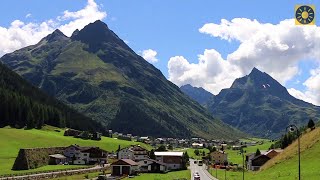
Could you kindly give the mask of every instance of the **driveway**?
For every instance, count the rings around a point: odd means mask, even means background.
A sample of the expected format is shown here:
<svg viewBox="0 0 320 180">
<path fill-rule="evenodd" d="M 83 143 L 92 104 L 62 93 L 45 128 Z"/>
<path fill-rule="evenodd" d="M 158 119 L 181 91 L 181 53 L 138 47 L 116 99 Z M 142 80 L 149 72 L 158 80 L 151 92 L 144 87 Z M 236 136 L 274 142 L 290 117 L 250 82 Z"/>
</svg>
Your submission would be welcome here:
<svg viewBox="0 0 320 180">
<path fill-rule="evenodd" d="M 194 162 L 195 160 L 194 159 L 190 159 L 190 164 L 191 176 L 191 180 L 193 180 L 194 177 L 193 176 L 194 173 L 197 172 L 199 173 L 200 177 L 201 180 L 219 180 L 217 179 L 211 175 L 209 173 L 206 169 L 206 165 L 204 163 L 202 166 L 198 166 L 198 162 L 196 165 Z"/>
</svg>

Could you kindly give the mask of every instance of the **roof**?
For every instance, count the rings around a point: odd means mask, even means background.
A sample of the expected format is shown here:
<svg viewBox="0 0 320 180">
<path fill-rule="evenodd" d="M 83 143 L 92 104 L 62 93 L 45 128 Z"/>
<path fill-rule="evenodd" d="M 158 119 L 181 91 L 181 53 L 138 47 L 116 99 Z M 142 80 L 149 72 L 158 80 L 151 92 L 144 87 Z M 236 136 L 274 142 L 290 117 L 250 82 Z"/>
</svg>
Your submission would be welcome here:
<svg viewBox="0 0 320 180">
<path fill-rule="evenodd" d="M 48 156 L 54 158 L 59 159 L 66 159 L 66 157 L 64 155 L 60 154 L 52 154 L 54 155 L 50 155 Z"/>
<path fill-rule="evenodd" d="M 140 163 L 146 161 L 150 161 L 153 163 L 148 163 L 147 165 L 154 163 L 166 166 L 166 163 L 165 163 L 158 161 L 157 161 L 153 159 L 141 159 L 138 163 L 142 164 Z"/>
<path fill-rule="evenodd" d="M 214 151 L 209 154 L 214 153 L 227 154 L 225 151 L 218 150 L 220 151 Z"/>
<path fill-rule="evenodd" d="M 155 154 L 155 156 L 183 156 L 183 152 L 154 152 Z"/>
<path fill-rule="evenodd" d="M 95 147 L 82 147 L 76 144 L 72 144 L 74 145 L 71 145 L 65 148 L 73 147 L 77 149 L 78 150 L 82 151 L 87 150 L 93 148 L 97 148 Z"/>
<path fill-rule="evenodd" d="M 136 166 L 139 164 L 130 159 L 121 159 L 111 164 L 111 166 L 116 165 L 127 165 Z"/>
</svg>

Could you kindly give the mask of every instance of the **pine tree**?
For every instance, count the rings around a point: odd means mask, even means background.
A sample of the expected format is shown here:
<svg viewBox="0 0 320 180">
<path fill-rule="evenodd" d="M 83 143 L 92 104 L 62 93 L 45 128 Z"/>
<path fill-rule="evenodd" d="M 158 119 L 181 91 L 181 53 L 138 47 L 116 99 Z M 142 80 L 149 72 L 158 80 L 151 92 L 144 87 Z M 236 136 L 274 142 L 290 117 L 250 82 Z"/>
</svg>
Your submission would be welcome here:
<svg viewBox="0 0 320 180">
<path fill-rule="evenodd" d="M 309 119 L 308 125 L 308 129 L 309 127 L 312 131 L 315 127 L 315 124 L 313 120 L 311 119 Z"/>
<path fill-rule="evenodd" d="M 27 129 L 31 129 L 35 127 L 34 118 L 34 116 L 31 110 L 29 110 L 27 114 Z"/>
<path fill-rule="evenodd" d="M 257 149 L 255 155 L 256 156 L 262 155 L 261 154 L 261 153 L 259 149 Z"/>
</svg>

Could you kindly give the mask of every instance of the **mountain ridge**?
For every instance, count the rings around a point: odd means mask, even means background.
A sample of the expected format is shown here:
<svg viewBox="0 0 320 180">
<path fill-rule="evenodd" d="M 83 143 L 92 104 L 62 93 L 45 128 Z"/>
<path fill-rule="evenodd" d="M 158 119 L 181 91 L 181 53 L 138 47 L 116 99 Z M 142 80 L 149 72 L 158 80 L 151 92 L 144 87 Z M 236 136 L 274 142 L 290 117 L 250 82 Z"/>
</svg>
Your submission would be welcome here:
<svg viewBox="0 0 320 180">
<path fill-rule="evenodd" d="M 282 131 L 291 123 L 299 125 L 305 125 L 310 118 L 315 119 L 320 115 L 320 107 L 300 100 L 290 95 L 287 89 L 265 72 L 262 72 L 256 68 L 254 68 L 248 75 L 236 79 L 232 84 L 230 88 L 222 89 L 218 95 L 203 103 L 205 107 L 207 107 L 211 113 L 226 123 L 245 132 L 255 136 L 271 138 L 275 138 L 279 137 Z"/>
<path fill-rule="evenodd" d="M 160 71 L 137 54 L 116 35 L 101 21 L 97 21 L 88 25 L 79 31 L 75 31 L 69 39 L 62 38 L 52 42 L 42 41 L 35 45 L 29 46 L 3 56 L 0 60 L 9 67 L 41 89 L 72 107 L 101 123 L 104 128 L 110 128 L 116 131 L 141 135 L 185 137 L 198 136 L 208 138 L 219 138 L 232 139 L 246 135 L 216 119 L 205 109 L 182 93 L 178 87 L 166 79 Z"/>
</svg>

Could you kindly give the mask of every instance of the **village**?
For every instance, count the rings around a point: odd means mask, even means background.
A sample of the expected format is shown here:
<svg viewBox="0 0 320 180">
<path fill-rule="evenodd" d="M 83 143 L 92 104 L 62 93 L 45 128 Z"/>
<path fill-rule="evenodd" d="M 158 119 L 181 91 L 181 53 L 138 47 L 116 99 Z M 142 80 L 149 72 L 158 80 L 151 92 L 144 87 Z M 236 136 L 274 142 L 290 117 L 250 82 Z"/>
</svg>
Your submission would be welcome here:
<svg viewBox="0 0 320 180">
<path fill-rule="evenodd" d="M 190 169 L 192 170 L 190 164 L 200 166 L 205 165 L 207 171 L 214 169 L 233 171 L 257 171 L 265 163 L 283 151 L 280 149 L 271 149 L 271 148 L 259 150 L 259 147 L 266 147 L 272 144 L 270 140 L 253 139 L 251 140 L 208 140 L 201 138 L 182 139 L 161 137 L 162 138 L 146 137 L 140 137 L 129 134 L 124 134 L 117 132 L 113 133 L 109 130 L 109 138 L 117 139 L 145 144 L 148 148 L 144 147 L 139 144 L 122 147 L 119 145 L 117 150 L 109 152 L 94 146 L 82 146 L 75 144 L 71 144 L 65 147 L 51 147 L 43 148 L 21 149 L 12 169 L 17 170 L 23 170 L 32 169 L 48 165 L 75 165 L 93 167 L 103 167 L 109 170 L 107 174 L 110 177 L 133 177 L 143 173 L 166 173 L 172 171 L 176 171 Z M 72 136 L 75 138 L 92 139 L 99 141 L 103 136 L 98 133 L 92 133 L 77 131 L 70 129 L 66 129 L 63 136 Z M 86 138 L 84 135 L 90 135 Z M 245 149 L 252 149 L 247 151 Z"/>
</svg>

